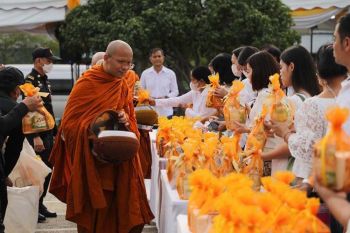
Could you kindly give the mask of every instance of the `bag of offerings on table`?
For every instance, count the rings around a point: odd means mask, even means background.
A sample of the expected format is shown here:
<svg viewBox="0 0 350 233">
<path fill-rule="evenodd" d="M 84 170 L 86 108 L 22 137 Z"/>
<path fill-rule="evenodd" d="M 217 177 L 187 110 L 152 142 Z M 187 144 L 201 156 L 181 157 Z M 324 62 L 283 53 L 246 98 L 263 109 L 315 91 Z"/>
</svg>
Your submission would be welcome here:
<svg viewBox="0 0 350 233">
<path fill-rule="evenodd" d="M 337 191 L 350 192 L 350 137 L 346 134 L 342 128 L 342 126 L 348 118 L 349 114 L 349 110 L 345 108 L 335 107 L 330 109 L 326 113 L 326 117 L 329 122 L 330 129 L 324 137 L 315 145 L 314 162 L 314 170 L 316 174 L 316 178 L 322 185 Z"/>
<path fill-rule="evenodd" d="M 193 129 L 192 125 L 194 124 L 194 119 L 176 117 L 171 120 L 167 120 L 172 123 L 171 131 L 169 134 L 169 139 L 167 144 L 165 144 L 165 152 L 164 156 L 167 160 L 166 168 L 168 179 L 172 188 L 176 188 L 176 178 L 178 174 L 178 169 L 177 171 L 176 165 L 180 155 L 184 153 L 182 148 L 182 144 L 187 140 L 195 140 L 200 141 L 202 137 L 202 132 L 198 129 Z"/>
<path fill-rule="evenodd" d="M 207 169 L 199 169 L 194 172 L 189 178 L 189 184 L 192 191 L 189 199 L 188 208 L 188 221 L 189 227 L 192 233 L 208 233 L 211 227 L 214 217 L 218 214 L 215 208 L 215 199 L 224 192 L 225 187 L 223 183 Z"/>
<path fill-rule="evenodd" d="M 293 174 L 289 172 L 277 172 L 274 177 L 266 177 L 262 178 L 262 182 L 265 192 L 258 192 L 252 189 L 252 182 L 247 176 L 237 173 L 231 173 L 225 177 L 217 178 L 214 175 L 206 174 L 210 171 L 205 172 L 201 170 L 194 171 L 190 178 L 190 183 L 192 191 L 189 201 L 188 211 L 188 218 L 189 226 L 192 232 L 216 233 L 237 232 L 269 232 L 273 233 L 294 232 L 306 232 L 329 233 L 330 231 L 326 225 L 316 217 L 320 202 L 318 198 L 307 198 L 306 193 L 296 189 L 291 188 L 290 184 L 295 178 Z M 209 224 L 207 219 L 211 218 Z M 211 219 L 212 213 L 215 213 Z"/>
<path fill-rule="evenodd" d="M 178 173 L 172 178 L 176 180 L 176 188 L 179 195 L 180 199 L 184 200 L 188 200 L 190 193 L 189 185 L 188 182 L 188 178 L 191 173 L 196 169 L 196 165 L 198 165 L 198 157 L 200 152 L 199 150 L 201 141 L 192 138 L 185 141 L 181 147 L 182 147 L 184 153 L 179 156 L 178 159 L 175 164 L 175 173 Z"/>
<path fill-rule="evenodd" d="M 233 122 L 238 122 L 245 125 L 246 121 L 248 112 L 246 107 L 241 105 L 239 99 L 239 95 L 240 91 L 244 88 L 244 84 L 240 81 L 236 80 L 232 82 L 232 86 L 228 94 L 225 98 L 223 111 L 226 124 L 226 128 L 229 130 L 234 130 L 234 126 Z"/>
<path fill-rule="evenodd" d="M 222 98 L 219 97 L 214 95 L 215 89 L 219 87 L 220 87 L 219 74 L 220 73 L 217 73 L 214 75 L 209 76 L 210 84 L 211 87 L 209 91 L 208 90 L 208 95 L 206 101 L 206 107 L 211 108 L 222 108 L 223 106 L 223 102 Z"/>
<path fill-rule="evenodd" d="M 222 165 L 219 169 L 219 177 L 224 176 L 234 171 L 239 172 L 240 168 L 239 167 L 239 155 L 241 152 L 241 148 L 239 144 L 240 139 L 240 135 L 239 134 L 235 134 L 235 135 L 230 137 L 224 136 L 223 135 L 220 139 L 221 143 L 221 151 L 223 155 L 222 158 Z"/>
<path fill-rule="evenodd" d="M 159 120 L 159 126 L 156 137 L 156 146 L 159 157 L 164 157 L 166 150 L 166 146 L 169 141 L 172 127 L 171 121 L 169 120 L 165 117 L 160 117 Z"/>
<path fill-rule="evenodd" d="M 48 131 L 53 129 L 55 125 L 55 120 L 54 120 L 52 115 L 49 113 L 45 107 L 41 107 L 39 111 L 31 112 L 27 113 L 22 120 L 22 130 L 24 134 L 29 134 L 43 132 Z M 39 96 L 46 97 L 50 94 L 48 93 L 42 93 L 38 91 L 41 89 L 35 87 L 31 84 L 30 83 L 26 83 L 24 84 L 19 86 L 24 95 L 29 97 L 34 96 Z"/>
<path fill-rule="evenodd" d="M 184 136 L 189 137 L 188 134 L 193 132 L 192 127 L 193 129 L 193 125 L 197 119 L 193 118 L 187 118 L 174 116 L 172 119 L 168 119 L 165 117 L 159 117 L 159 127 L 157 131 L 156 141 L 156 145 L 158 153 L 160 157 L 164 157 L 165 154 L 171 144 L 167 144 L 170 140 L 171 134 L 182 135 L 186 135 Z"/>
<path fill-rule="evenodd" d="M 151 106 L 149 104 L 150 95 L 148 91 L 143 89 L 139 89 L 137 92 L 137 98 L 138 102 L 136 108 L 135 106 L 135 111 L 137 123 L 141 125 L 152 126 L 158 123 L 158 115 L 154 108 Z"/>
<path fill-rule="evenodd" d="M 252 188 L 257 191 L 259 191 L 261 186 L 261 180 L 260 180 L 263 174 L 263 161 L 261 157 L 261 149 L 258 148 L 259 143 L 258 142 L 255 138 L 251 138 L 253 144 L 255 145 L 251 151 L 247 154 L 245 156 L 242 160 L 242 164 L 243 164 L 242 168 L 242 172 L 243 174 L 247 174 L 249 178 L 251 178 L 253 182 L 253 186 Z"/>
<path fill-rule="evenodd" d="M 292 125 L 293 115 L 292 107 L 287 98 L 280 85 L 280 78 L 279 74 L 275 74 L 269 77 L 270 82 L 269 89 L 271 90 L 271 94 L 268 98 L 268 102 L 270 106 L 270 117 L 271 121 L 278 123 L 282 123 Z"/>
<path fill-rule="evenodd" d="M 201 168 L 207 169 L 213 173 L 214 175 L 219 176 L 219 167 L 220 167 L 222 163 L 219 151 L 219 143 L 220 143 L 218 134 L 213 132 L 208 132 L 204 134 L 203 135 L 203 141 L 200 145 L 202 158 L 201 159 Z"/>
<path fill-rule="evenodd" d="M 178 131 L 174 131 L 176 132 L 171 133 L 169 142 L 167 144 L 167 150 L 165 153 L 164 157 L 168 159 L 167 161 L 166 168 L 167 176 L 171 187 L 174 188 L 176 187 L 176 179 L 173 178 L 178 176 L 177 175 L 175 168 L 175 164 L 178 159 L 180 155 L 184 153 L 182 147 L 181 147 L 184 142 L 185 136 L 184 134 Z"/>
</svg>

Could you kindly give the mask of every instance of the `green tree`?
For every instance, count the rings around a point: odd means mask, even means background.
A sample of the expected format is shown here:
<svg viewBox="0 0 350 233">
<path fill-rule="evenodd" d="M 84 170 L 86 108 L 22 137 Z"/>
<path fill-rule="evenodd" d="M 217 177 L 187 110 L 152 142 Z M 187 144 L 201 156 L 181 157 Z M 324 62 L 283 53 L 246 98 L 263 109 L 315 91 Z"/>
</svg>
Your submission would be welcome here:
<svg viewBox="0 0 350 233">
<path fill-rule="evenodd" d="M 4 33 L 0 35 L 0 63 L 7 64 L 29 64 L 33 62 L 31 54 L 34 49 L 38 47 L 50 47 L 54 54 L 58 54 L 59 45 L 58 47 L 58 41 L 53 39 L 46 35 L 34 35 L 29 33 L 21 32 L 16 33 Z"/>
<path fill-rule="evenodd" d="M 291 30 L 292 22 L 289 9 L 278 0 L 146 0 L 90 0 L 88 4 L 77 8 L 68 14 L 65 23 L 58 29 L 58 37 L 61 43 L 61 47 L 67 59 L 81 62 L 84 57 L 90 57 L 95 51 L 104 51 L 109 41 L 117 39 L 121 39 L 130 43 L 134 50 L 134 58 L 137 65 L 137 71 L 141 71 L 148 66 L 148 51 L 154 47 L 162 47 L 165 51 L 167 64 L 177 72 L 180 89 L 187 87 L 189 72 L 194 66 L 205 65 L 217 54 L 221 52 L 229 52 L 236 47 L 243 45 L 251 45 L 259 47 L 265 44 L 274 44 L 283 49 L 299 41 L 300 37 L 295 31 Z"/>
</svg>

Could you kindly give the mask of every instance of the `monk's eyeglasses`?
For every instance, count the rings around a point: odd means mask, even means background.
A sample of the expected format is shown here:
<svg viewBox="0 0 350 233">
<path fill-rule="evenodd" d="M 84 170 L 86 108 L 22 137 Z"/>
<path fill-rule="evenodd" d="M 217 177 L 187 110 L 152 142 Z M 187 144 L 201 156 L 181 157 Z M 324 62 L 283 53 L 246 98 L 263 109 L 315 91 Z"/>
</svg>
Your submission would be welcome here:
<svg viewBox="0 0 350 233">
<path fill-rule="evenodd" d="M 135 64 L 133 62 L 120 60 L 115 58 L 112 56 L 110 56 L 114 61 L 123 66 L 128 66 L 129 69 L 133 69 L 135 66 Z"/>
</svg>

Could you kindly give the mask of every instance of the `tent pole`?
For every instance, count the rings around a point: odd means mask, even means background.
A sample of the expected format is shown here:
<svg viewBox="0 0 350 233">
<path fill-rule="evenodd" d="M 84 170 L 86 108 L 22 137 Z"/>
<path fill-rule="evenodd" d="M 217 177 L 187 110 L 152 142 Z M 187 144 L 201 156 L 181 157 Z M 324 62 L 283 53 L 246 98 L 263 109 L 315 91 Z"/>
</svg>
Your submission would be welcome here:
<svg viewBox="0 0 350 233">
<path fill-rule="evenodd" d="M 310 52 L 312 55 L 313 51 L 313 40 L 314 30 L 318 28 L 317 24 L 316 26 L 311 27 L 310 30 Z"/>
</svg>

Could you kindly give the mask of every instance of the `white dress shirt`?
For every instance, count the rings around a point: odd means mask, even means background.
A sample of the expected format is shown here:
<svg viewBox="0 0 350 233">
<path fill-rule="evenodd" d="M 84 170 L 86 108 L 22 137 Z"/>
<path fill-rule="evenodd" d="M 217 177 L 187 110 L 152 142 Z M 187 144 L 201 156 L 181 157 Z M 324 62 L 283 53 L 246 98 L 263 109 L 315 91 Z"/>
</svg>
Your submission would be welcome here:
<svg viewBox="0 0 350 233">
<path fill-rule="evenodd" d="M 337 97 L 336 102 L 339 106 L 348 108 L 350 111 L 350 77 L 349 77 L 341 83 L 342 87 Z M 349 135 L 350 135 L 350 116 L 343 126 L 344 131 Z"/>
<path fill-rule="evenodd" d="M 188 117 L 205 117 L 214 115 L 218 111 L 214 108 L 210 108 L 206 107 L 206 101 L 208 93 L 210 86 L 208 86 L 201 92 L 192 90 L 181 96 L 165 99 L 156 99 L 155 101 L 156 105 L 154 106 L 159 107 L 176 107 L 180 105 L 181 104 L 193 104 L 193 108 L 187 108 L 185 112 L 185 116 Z"/>
<path fill-rule="evenodd" d="M 155 99 L 160 98 L 170 97 L 175 97 L 179 94 L 176 77 L 175 73 L 169 68 L 163 66 L 159 73 L 156 72 L 153 66 L 142 72 L 141 77 L 141 84 L 142 88 L 146 89 L 150 92 L 150 96 Z M 159 116 L 169 116 L 173 115 L 173 111 L 172 107 L 156 107 L 155 109 Z"/>
</svg>

